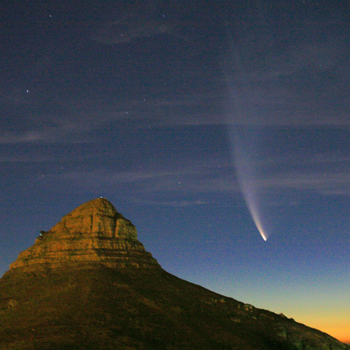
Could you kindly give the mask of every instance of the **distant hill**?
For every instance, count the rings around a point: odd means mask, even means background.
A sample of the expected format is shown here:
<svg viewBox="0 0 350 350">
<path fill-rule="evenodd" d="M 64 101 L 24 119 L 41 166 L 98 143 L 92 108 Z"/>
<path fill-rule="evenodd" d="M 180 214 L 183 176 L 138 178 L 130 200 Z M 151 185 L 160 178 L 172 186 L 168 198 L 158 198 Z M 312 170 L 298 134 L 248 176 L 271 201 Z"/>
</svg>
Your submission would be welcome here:
<svg viewBox="0 0 350 350">
<path fill-rule="evenodd" d="M 0 281 L 0 350 L 81 349 L 222 349 L 257 350 L 277 349 L 344 350 L 350 347 L 324 333 L 296 322 L 292 319 L 234 300 L 178 278 L 166 272 L 137 239 L 137 231 L 130 221 L 124 218 L 108 200 L 101 198 L 83 204 L 66 216 L 48 232 L 42 232 L 33 246 L 21 253 Z"/>
</svg>

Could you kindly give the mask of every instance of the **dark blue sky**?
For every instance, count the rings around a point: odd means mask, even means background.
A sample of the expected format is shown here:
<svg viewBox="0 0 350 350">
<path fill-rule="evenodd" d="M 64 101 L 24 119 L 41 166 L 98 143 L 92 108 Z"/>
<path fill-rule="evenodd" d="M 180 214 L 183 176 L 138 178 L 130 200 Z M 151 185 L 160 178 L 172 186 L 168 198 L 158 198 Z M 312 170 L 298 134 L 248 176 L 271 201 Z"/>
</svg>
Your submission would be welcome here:
<svg viewBox="0 0 350 350">
<path fill-rule="evenodd" d="M 0 4 L 1 35 L 0 78 L 0 162 L 1 166 L 0 229 L 0 274 L 5 272 L 18 253 L 32 245 L 40 230 L 47 230 L 78 205 L 101 195 L 108 199 L 137 226 L 140 240 L 166 270 L 180 277 L 245 302 L 286 315 L 350 342 L 349 303 L 350 185 L 350 64 L 349 1 L 219 1 L 215 2 L 183 1 L 43 1 L 4 1 Z M 263 241 L 253 220 L 254 214 L 257 225 L 262 225 L 269 240 Z"/>
</svg>

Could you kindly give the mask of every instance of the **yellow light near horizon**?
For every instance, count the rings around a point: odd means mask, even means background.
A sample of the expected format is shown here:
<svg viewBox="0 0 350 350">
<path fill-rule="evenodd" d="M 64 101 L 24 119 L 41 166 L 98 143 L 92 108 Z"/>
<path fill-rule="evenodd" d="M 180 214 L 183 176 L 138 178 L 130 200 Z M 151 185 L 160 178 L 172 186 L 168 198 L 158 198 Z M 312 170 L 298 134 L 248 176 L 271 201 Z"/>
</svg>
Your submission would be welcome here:
<svg viewBox="0 0 350 350">
<path fill-rule="evenodd" d="M 342 342 L 346 344 L 350 344 L 350 336 L 349 332 L 350 328 L 350 320 L 348 316 L 349 312 L 349 307 L 344 307 L 339 303 L 335 302 L 331 305 L 325 305 L 323 309 L 319 309 L 315 310 L 313 306 L 307 307 L 298 314 L 294 314 L 293 318 L 297 321 L 305 324 L 310 327 L 317 329 L 328 334 Z"/>
<path fill-rule="evenodd" d="M 316 328 L 328 334 L 342 342 L 346 344 L 350 344 L 349 327 L 341 327 L 333 326 L 335 327 L 330 327 Z M 312 327 L 314 325 L 308 325 Z"/>
<path fill-rule="evenodd" d="M 310 325 L 309 323 L 308 326 L 314 327 L 328 334 L 342 342 L 346 344 L 350 344 L 350 334 L 349 336 L 350 323 L 348 322 L 343 322 L 343 320 L 334 320 L 330 319 L 327 321 L 318 322 L 320 321 L 313 321 L 315 322 L 310 321 Z"/>
</svg>

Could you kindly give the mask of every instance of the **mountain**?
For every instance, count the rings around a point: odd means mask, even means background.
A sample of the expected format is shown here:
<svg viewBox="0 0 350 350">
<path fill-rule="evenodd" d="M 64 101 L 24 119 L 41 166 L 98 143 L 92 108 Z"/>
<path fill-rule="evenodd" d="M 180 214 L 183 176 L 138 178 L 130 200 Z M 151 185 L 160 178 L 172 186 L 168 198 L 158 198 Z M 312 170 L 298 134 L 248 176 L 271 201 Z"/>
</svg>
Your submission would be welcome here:
<svg viewBox="0 0 350 350">
<path fill-rule="evenodd" d="M 121 215 L 107 199 L 98 198 L 81 205 L 66 216 L 49 231 L 40 233 L 33 246 L 19 254 L 18 258 L 0 280 L 0 350 L 109 349 L 192 349 L 237 349 L 244 350 L 291 349 L 344 350 L 350 348 L 327 334 L 298 323 L 291 319 L 218 294 L 167 273 L 137 239 L 137 232 L 132 223 Z"/>
</svg>

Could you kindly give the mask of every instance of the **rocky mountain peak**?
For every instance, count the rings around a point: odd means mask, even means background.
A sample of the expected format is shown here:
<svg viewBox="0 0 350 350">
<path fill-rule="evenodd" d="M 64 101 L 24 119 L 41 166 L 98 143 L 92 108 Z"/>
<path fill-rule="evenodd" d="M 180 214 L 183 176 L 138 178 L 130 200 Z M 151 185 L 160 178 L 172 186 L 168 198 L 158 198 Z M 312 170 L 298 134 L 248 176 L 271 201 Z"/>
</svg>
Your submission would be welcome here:
<svg viewBox="0 0 350 350">
<path fill-rule="evenodd" d="M 10 270 L 17 269 L 33 270 L 43 268 L 57 268 L 63 265 L 78 266 L 103 265 L 109 267 L 121 267 L 132 266 L 140 268 L 153 268 L 160 267 L 151 254 L 146 251 L 141 242 L 137 241 L 137 230 L 133 224 L 115 209 L 111 202 L 104 198 L 98 198 L 81 205 L 65 216 L 47 232 L 42 231 L 32 247 L 20 253 L 18 259 L 10 265 Z"/>
<path fill-rule="evenodd" d="M 80 235 L 84 234 L 108 238 L 106 237 L 122 238 L 136 240 L 137 238 L 137 232 L 135 226 L 128 220 L 124 218 L 122 214 L 118 213 L 114 206 L 106 199 L 102 198 L 98 198 L 81 205 L 75 209 L 70 213 L 63 217 L 64 218 L 49 231 L 61 234 L 65 232 L 70 235 Z"/>
<path fill-rule="evenodd" d="M 296 322 L 282 314 L 275 314 L 218 294 L 174 276 L 164 271 L 138 240 L 134 225 L 120 214 L 108 200 L 100 198 L 85 203 L 66 215 L 49 232 L 42 231 L 33 246 L 21 253 L 8 272 L 0 280 L 0 350 L 61 349 L 179 349 L 183 350 L 196 349 L 293 350 L 350 350 L 348 346 L 326 334 Z"/>
</svg>

